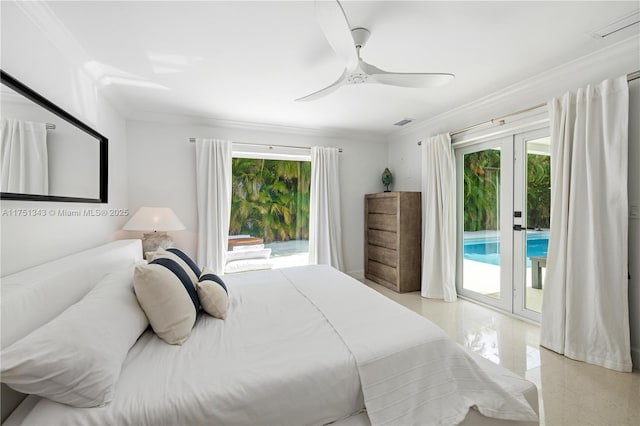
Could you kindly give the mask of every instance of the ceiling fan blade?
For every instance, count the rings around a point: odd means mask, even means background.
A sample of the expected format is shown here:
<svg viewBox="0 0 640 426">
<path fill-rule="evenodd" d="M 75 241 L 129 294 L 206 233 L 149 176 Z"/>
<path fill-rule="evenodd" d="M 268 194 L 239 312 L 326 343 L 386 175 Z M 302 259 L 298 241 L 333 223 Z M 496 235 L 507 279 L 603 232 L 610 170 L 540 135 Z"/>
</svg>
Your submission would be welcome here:
<svg viewBox="0 0 640 426">
<path fill-rule="evenodd" d="M 384 72 L 386 73 L 372 74 L 376 81 L 382 84 L 413 88 L 424 88 L 439 87 L 445 85 L 456 77 L 452 74 L 440 73 L 398 73 Z"/>
<path fill-rule="evenodd" d="M 374 78 L 376 82 L 383 84 L 412 88 L 427 88 L 443 86 L 455 78 L 455 74 L 443 73 L 403 73 L 387 72 L 365 62 L 361 60 L 360 65 L 365 72 Z"/>
<path fill-rule="evenodd" d="M 354 68 L 358 61 L 358 56 L 351 32 L 351 28 L 343 9 L 339 1 L 335 0 L 328 1 L 316 0 L 315 5 L 316 15 L 321 28 L 327 40 L 338 57 L 344 61 L 348 69 Z"/>
<path fill-rule="evenodd" d="M 321 98 L 333 92 L 343 85 L 344 85 L 347 79 L 348 74 L 348 70 L 346 68 L 342 74 L 335 82 L 328 86 L 320 90 L 303 97 L 294 100 L 297 102 L 306 102 L 316 100 Z"/>
</svg>

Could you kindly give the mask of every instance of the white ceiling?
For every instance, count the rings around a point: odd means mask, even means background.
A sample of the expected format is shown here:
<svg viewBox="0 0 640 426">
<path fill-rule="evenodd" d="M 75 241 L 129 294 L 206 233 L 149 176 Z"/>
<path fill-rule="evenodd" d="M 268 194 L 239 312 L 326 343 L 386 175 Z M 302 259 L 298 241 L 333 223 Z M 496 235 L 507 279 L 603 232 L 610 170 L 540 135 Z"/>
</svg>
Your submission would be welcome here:
<svg viewBox="0 0 640 426">
<path fill-rule="evenodd" d="M 517 2 L 343 1 L 343 6 L 352 27 L 363 26 L 371 30 L 371 38 L 361 54 L 364 60 L 386 70 L 402 72 L 448 72 L 456 74 L 456 79 L 447 86 L 433 89 L 411 89 L 377 85 L 344 86 L 324 99 L 307 103 L 297 103 L 292 100 L 324 87 L 338 78 L 344 66 L 334 55 L 316 21 L 313 1 L 275 2 L 167 1 L 163 2 L 48 2 L 47 6 L 57 19 L 56 26 L 67 30 L 83 52 L 85 68 L 104 86 L 106 91 L 131 113 L 151 112 L 320 129 L 336 129 L 387 134 L 396 129 L 392 124 L 404 118 L 426 119 L 639 33 L 638 24 L 603 39 L 595 39 L 590 32 L 640 8 L 639 2 Z"/>
</svg>

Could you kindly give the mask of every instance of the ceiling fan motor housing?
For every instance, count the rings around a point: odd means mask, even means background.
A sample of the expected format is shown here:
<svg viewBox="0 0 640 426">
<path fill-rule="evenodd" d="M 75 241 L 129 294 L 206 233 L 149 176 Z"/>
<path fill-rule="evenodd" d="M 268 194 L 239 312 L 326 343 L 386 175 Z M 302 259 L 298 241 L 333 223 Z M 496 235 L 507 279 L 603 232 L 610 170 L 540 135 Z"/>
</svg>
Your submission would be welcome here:
<svg viewBox="0 0 640 426">
<path fill-rule="evenodd" d="M 359 72 L 355 73 L 351 73 L 347 79 L 347 83 L 350 84 L 357 84 L 366 83 L 369 76 L 364 73 Z"/>
<path fill-rule="evenodd" d="M 365 28 L 358 27 L 351 30 L 352 37 L 354 41 L 356 48 L 361 48 L 365 46 L 367 41 L 370 36 L 370 31 Z"/>
</svg>

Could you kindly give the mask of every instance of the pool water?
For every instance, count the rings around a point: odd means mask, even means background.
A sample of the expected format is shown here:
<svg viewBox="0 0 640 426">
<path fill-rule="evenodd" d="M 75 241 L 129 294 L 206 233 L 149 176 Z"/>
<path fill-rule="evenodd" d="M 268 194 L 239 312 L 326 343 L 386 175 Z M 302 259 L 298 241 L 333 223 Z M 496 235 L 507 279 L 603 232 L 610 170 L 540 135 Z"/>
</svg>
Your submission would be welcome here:
<svg viewBox="0 0 640 426">
<path fill-rule="evenodd" d="M 464 259 L 471 260 L 494 265 L 500 265 L 500 244 L 497 237 L 488 236 L 483 238 L 473 238 L 465 239 L 464 244 Z M 530 257 L 547 256 L 548 250 L 548 231 L 544 232 L 528 233 L 527 238 L 527 248 L 526 252 L 527 260 L 527 267 L 531 266 Z"/>
<path fill-rule="evenodd" d="M 309 250 L 309 240 L 292 240 L 288 241 L 277 241 L 270 243 L 265 244 L 265 248 L 272 248 L 271 256 L 274 257 L 286 256 L 290 256 L 303 253 L 307 253 Z"/>
</svg>

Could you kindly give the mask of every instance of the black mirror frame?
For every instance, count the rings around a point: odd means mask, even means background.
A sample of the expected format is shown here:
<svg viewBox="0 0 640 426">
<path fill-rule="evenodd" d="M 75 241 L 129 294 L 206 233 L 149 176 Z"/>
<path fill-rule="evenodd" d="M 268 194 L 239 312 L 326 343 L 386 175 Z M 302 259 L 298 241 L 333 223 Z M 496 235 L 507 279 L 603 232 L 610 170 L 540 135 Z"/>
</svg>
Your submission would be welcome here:
<svg viewBox="0 0 640 426">
<path fill-rule="evenodd" d="M 36 92 L 20 82 L 7 73 L 0 69 L 0 82 L 34 102 L 64 120 L 98 140 L 100 156 L 99 198 L 89 198 L 43 195 L 0 192 L 0 200 L 7 200 L 40 201 L 63 202 L 86 203 L 108 203 L 108 139 Z"/>
</svg>

